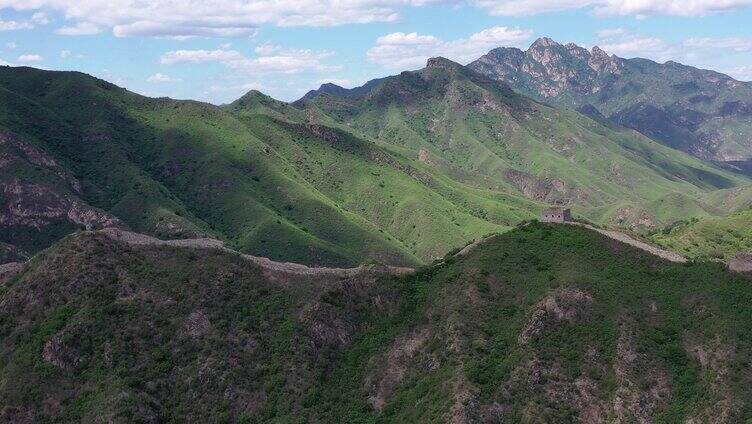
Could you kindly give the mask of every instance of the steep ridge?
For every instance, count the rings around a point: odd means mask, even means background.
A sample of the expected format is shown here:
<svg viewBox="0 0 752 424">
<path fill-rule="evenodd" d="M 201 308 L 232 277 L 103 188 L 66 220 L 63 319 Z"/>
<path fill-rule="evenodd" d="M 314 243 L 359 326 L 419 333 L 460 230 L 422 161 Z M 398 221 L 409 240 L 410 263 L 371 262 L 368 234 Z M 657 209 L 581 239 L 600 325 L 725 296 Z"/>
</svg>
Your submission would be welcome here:
<svg viewBox="0 0 752 424">
<path fill-rule="evenodd" d="M 364 272 L 383 272 L 398 275 L 407 274 L 416 271 L 412 268 L 396 267 L 386 265 L 372 266 L 363 266 L 355 268 L 344 268 L 310 267 L 301 264 L 276 262 L 266 258 L 243 254 L 226 248 L 221 240 L 208 238 L 194 239 L 162 240 L 147 235 L 130 232 L 115 228 L 105 228 L 99 232 L 117 241 L 136 246 L 164 246 L 186 248 L 216 250 L 238 254 L 243 258 L 257 265 L 267 271 L 279 272 L 298 275 L 317 276 L 352 277 Z"/>
<path fill-rule="evenodd" d="M 454 248 L 489 233 L 500 232 L 535 216 L 548 203 L 572 205 L 577 213 L 592 220 L 640 228 L 654 228 L 682 219 L 726 213 L 703 200 L 717 188 L 727 187 L 728 194 L 750 180 L 705 164 L 627 132 L 611 129 L 578 114 L 549 108 L 514 93 L 509 87 L 439 57 L 424 70 L 387 78 L 341 98 L 325 92 L 295 104 L 280 102 L 254 91 L 224 108 L 191 101 L 146 98 L 84 74 L 0 67 L 0 97 L 6 106 L 0 113 L 2 185 L 9 194 L 0 199 L 0 240 L 33 254 L 71 231 L 116 226 L 162 238 L 216 237 L 242 253 L 311 265 L 351 267 L 370 261 L 409 267 L 434 260 Z"/>
<path fill-rule="evenodd" d="M 677 219 L 725 213 L 702 201 L 703 193 L 735 186 L 750 185 L 750 179 L 727 172 L 618 126 L 606 125 L 572 111 L 555 109 L 515 93 L 509 86 L 442 58 L 434 58 L 420 71 L 403 73 L 383 80 L 364 95 L 342 97 L 326 92 L 294 104 L 305 109 L 309 118 L 357 132 L 404 152 L 464 183 L 545 204 L 564 204 L 574 207 L 575 211 L 594 221 L 640 228 L 660 227 Z"/>
<path fill-rule="evenodd" d="M 752 157 L 752 144 L 749 140 L 752 133 L 752 83 L 739 81 L 718 72 L 694 68 L 671 61 L 661 64 L 642 58 L 625 59 L 606 53 L 596 45 L 590 51 L 571 43 L 563 45 L 548 38 L 539 38 L 525 51 L 515 48 L 498 47 L 467 66 L 490 77 L 509 83 L 514 89 L 541 101 L 582 111 L 588 114 L 606 117 L 613 122 L 636 130 L 660 142 L 702 158 L 721 161 L 748 160 Z"/>
<path fill-rule="evenodd" d="M 421 261 L 410 250 L 378 227 L 355 214 L 341 209 L 298 174 L 284 159 L 265 143 L 250 134 L 248 127 L 222 108 L 196 102 L 145 98 L 83 74 L 40 71 L 34 68 L 0 68 L 0 93 L 7 107 L 0 118 L 0 126 L 15 140 L 20 140 L 51 158 L 76 179 L 82 191 L 76 194 L 84 203 L 119 219 L 133 230 L 169 238 L 212 236 L 224 239 L 238 249 L 269 257 L 311 264 L 345 265 L 354 266 L 369 259 L 396 264 L 412 265 Z M 32 228 L 24 222 L 4 221 L 3 241 L 37 250 L 70 231 L 82 227 L 75 222 L 57 226 L 50 218 Z M 29 173 L 48 187 L 57 176 L 53 172 L 26 165 L 26 171 L 18 170 L 2 175 L 12 180 L 21 172 Z M 37 215 L 44 215 L 52 201 L 42 200 Z M 56 183 L 63 191 L 56 196 L 65 198 L 70 189 Z M 457 236 L 455 243 L 465 242 L 467 236 Z M 452 246 L 437 245 L 439 252 Z M 16 205 L 7 204 L 9 215 Z"/>
<path fill-rule="evenodd" d="M 739 422 L 752 413 L 752 375 L 747 364 L 752 354 L 749 277 L 729 273 L 718 263 L 671 263 L 582 227 L 533 223 L 481 242 L 464 254 L 402 277 L 376 272 L 343 275 L 270 272 L 237 254 L 216 248 L 180 247 L 179 242 L 132 244 L 97 230 L 68 237 L 33 258 L 15 278 L 0 288 L 0 419 L 17 423 L 87 421 L 91 420 L 163 422 L 258 422 L 304 420 L 320 422 L 489 422 L 510 421 L 577 422 Z"/>
</svg>

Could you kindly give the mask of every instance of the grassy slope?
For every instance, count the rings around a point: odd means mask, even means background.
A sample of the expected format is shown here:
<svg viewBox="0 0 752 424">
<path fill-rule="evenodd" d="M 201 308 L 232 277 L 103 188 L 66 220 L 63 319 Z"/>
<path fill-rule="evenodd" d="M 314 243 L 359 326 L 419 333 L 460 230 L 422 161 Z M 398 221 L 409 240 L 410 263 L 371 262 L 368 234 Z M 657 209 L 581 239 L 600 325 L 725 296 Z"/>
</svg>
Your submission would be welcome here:
<svg viewBox="0 0 752 424">
<path fill-rule="evenodd" d="M 264 143 L 250 134 L 245 125 L 220 108 L 201 103 L 145 98 L 82 74 L 48 72 L 30 69 L 3 68 L 0 73 L 1 94 L 8 105 L 0 119 L 2 125 L 58 157 L 83 183 L 89 203 L 120 216 L 135 230 L 159 234 L 159 224 L 166 219 L 178 227 L 188 228 L 194 234 L 209 234 L 226 239 L 240 249 L 273 258 L 334 265 L 356 264 L 368 258 L 395 263 L 418 263 L 417 257 L 374 225 L 351 213 L 338 209 L 334 203 L 303 179 Z"/>
<path fill-rule="evenodd" d="M 614 131 L 578 114 L 557 111 L 522 98 L 494 82 L 460 71 L 436 67 L 393 78 L 366 99 L 320 96 L 305 108 L 294 107 L 253 92 L 224 109 L 196 102 L 145 98 L 83 74 L 50 72 L 24 68 L 0 68 L 0 95 L 7 106 L 0 113 L 0 124 L 56 157 L 83 185 L 84 200 L 123 219 L 132 229 L 165 237 L 210 236 L 221 238 L 240 250 L 278 259 L 333 265 L 352 265 L 370 259 L 407 265 L 430 260 L 487 232 L 498 231 L 537 215 L 547 202 L 565 201 L 574 206 L 577 213 L 601 222 L 664 225 L 677 220 L 720 213 L 701 198 L 714 188 L 748 183 L 630 133 Z M 537 183 L 546 184 L 544 196 L 524 195 L 505 174 L 509 169 L 520 172 L 535 192 Z M 50 234 L 27 234 L 34 251 L 75 228 L 49 225 Z M 420 148 L 430 152 L 427 164 L 414 160 Z M 54 181 L 31 167 L 28 171 L 52 185 Z M 303 124 L 310 121 L 340 129 Z"/>
<path fill-rule="evenodd" d="M 677 252 L 688 257 L 697 258 L 712 258 L 728 260 L 733 259 L 736 253 L 752 251 L 752 209 L 748 209 L 723 217 L 713 217 L 700 220 L 682 221 L 675 224 L 662 231 L 651 236 L 652 241 L 666 248 Z"/>
<path fill-rule="evenodd" d="M 683 421 L 689 418 L 734 423 L 752 414 L 752 376 L 747 365 L 752 353 L 752 312 L 748 278 L 727 273 L 719 263 L 671 264 L 578 227 L 532 224 L 493 239 L 467 255 L 400 279 L 368 276 L 338 281 L 265 276 L 260 270 L 230 254 L 186 249 L 129 248 L 97 235 L 72 236 L 34 259 L 23 273 L 0 290 L 0 397 L 2 417 L 18 422 L 83 421 L 101 418 L 120 420 L 279 422 L 301 421 L 340 422 L 437 422 L 456 417 L 487 421 L 570 422 L 578 419 Z"/>
<path fill-rule="evenodd" d="M 750 184 L 749 180 L 717 169 L 689 156 L 656 143 L 632 131 L 602 125 L 574 112 L 556 110 L 514 94 L 508 89 L 456 65 L 446 64 L 390 78 L 363 99 L 344 98 L 323 94 L 302 104 L 312 117 L 322 115 L 382 142 L 390 143 L 417 156 L 418 149 L 426 149 L 445 169 L 450 166 L 461 170 L 466 183 L 519 196 L 519 192 L 505 174 L 510 170 L 526 173 L 532 186 L 538 183 L 548 185 L 541 193 L 528 195 L 545 202 L 563 202 L 574 207 L 575 211 L 595 221 L 635 225 L 645 216 L 655 225 L 665 225 L 679 218 L 722 213 L 702 200 L 703 193 L 732 186 Z M 563 184 L 563 190 L 555 190 L 555 184 Z"/>
</svg>

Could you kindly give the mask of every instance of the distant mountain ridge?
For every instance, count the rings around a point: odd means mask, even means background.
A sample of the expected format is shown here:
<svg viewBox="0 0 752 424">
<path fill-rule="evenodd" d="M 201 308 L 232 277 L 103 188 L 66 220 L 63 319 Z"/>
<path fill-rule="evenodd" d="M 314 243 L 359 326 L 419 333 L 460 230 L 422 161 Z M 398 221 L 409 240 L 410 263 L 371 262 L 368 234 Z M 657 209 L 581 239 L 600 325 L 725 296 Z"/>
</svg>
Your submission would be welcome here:
<svg viewBox="0 0 752 424">
<path fill-rule="evenodd" d="M 324 93 L 345 97 L 356 97 L 363 96 L 382 83 L 387 77 L 383 78 L 379 78 L 370 80 L 361 86 L 348 89 L 333 83 L 325 83 L 320 86 L 319 89 L 311 90 L 304 95 L 300 100 L 310 100 L 314 98 L 318 95 Z"/>
<path fill-rule="evenodd" d="M 493 78 L 507 82 L 517 91 L 550 104 L 576 109 L 590 115 L 599 114 L 613 122 L 636 130 L 671 147 L 679 149 L 701 158 L 720 161 L 747 160 L 752 159 L 752 83 L 738 81 L 719 72 L 699 69 L 671 61 L 661 64 L 642 58 L 626 59 L 608 54 L 597 46 L 589 50 L 571 43 L 562 45 L 549 38 L 539 38 L 525 51 L 517 48 L 499 47 L 466 66 L 471 69 Z"/>
<path fill-rule="evenodd" d="M 381 80 L 365 93 L 358 96 L 338 94 L 340 90 L 324 90 L 292 104 L 304 111 L 309 119 L 336 125 L 410 154 L 471 186 L 487 188 L 545 204 L 565 204 L 576 208 L 578 213 L 594 221 L 616 223 L 632 227 L 652 227 L 666 225 L 686 213 L 693 215 L 715 214 L 713 205 L 698 201 L 696 187 L 712 190 L 738 185 L 739 181 L 717 173 L 718 169 L 674 149 L 668 148 L 632 131 L 610 123 L 603 117 L 590 119 L 574 111 L 551 107 L 516 92 L 508 84 L 441 57 L 429 59 L 425 68 L 415 71 L 407 71 Z M 695 187 L 681 187 L 685 182 Z"/>
<path fill-rule="evenodd" d="M 81 73 L 0 67 L 0 213 L 0 241 L 29 256 L 76 230 L 117 226 L 164 238 L 214 237 L 245 253 L 311 265 L 354 266 L 367 261 L 412 266 L 434 260 L 455 247 L 492 232 L 502 232 L 524 220 L 534 219 L 547 204 L 572 206 L 576 214 L 595 222 L 641 229 L 659 228 L 680 219 L 723 215 L 731 211 L 704 200 L 719 189 L 740 188 L 729 196 L 737 200 L 749 189 L 750 179 L 721 169 L 618 126 L 592 119 L 574 111 L 553 108 L 513 91 L 509 85 L 443 58 L 432 58 L 424 69 L 404 72 L 351 90 L 328 85 L 310 98 L 287 104 L 254 90 L 229 105 L 219 107 L 199 102 L 147 98 Z"/>
</svg>

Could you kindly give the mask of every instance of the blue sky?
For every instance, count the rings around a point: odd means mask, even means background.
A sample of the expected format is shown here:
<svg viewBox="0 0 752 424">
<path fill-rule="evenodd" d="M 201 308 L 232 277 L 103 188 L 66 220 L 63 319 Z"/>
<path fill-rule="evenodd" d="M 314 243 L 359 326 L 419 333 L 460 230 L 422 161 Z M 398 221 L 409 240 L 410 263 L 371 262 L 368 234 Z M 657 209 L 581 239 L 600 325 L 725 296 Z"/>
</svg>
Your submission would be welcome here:
<svg viewBox="0 0 752 424">
<path fill-rule="evenodd" d="M 258 89 L 281 100 L 293 100 L 328 80 L 350 88 L 370 79 L 421 67 L 427 57 L 442 55 L 466 64 L 496 46 L 526 47 L 539 37 L 548 36 L 562 43 L 573 42 L 588 47 L 598 45 L 610 53 L 625 57 L 647 57 L 661 62 L 671 60 L 724 72 L 743 80 L 752 80 L 752 0 L 549 0 L 517 1 L 507 0 L 165 0 L 0 0 L 0 59 L 2 64 L 34 66 L 47 69 L 83 71 L 146 95 L 196 99 L 216 103 L 230 102 L 250 89 Z"/>
</svg>

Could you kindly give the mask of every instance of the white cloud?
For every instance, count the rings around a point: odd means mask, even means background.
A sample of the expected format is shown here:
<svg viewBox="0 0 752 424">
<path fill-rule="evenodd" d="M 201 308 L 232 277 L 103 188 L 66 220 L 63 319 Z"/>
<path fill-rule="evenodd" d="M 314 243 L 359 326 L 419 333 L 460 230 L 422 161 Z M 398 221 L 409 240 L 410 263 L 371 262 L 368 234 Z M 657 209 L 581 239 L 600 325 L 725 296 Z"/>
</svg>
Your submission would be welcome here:
<svg viewBox="0 0 752 424">
<path fill-rule="evenodd" d="M 173 78 L 165 74 L 159 73 L 157 73 L 147 78 L 147 81 L 151 83 L 165 83 L 181 81 L 179 79 Z"/>
<path fill-rule="evenodd" d="M 684 45 L 691 48 L 729 49 L 738 52 L 744 52 L 752 50 L 752 38 L 731 37 L 727 38 L 692 38 L 685 40 Z"/>
<path fill-rule="evenodd" d="M 70 50 L 62 50 L 60 53 L 60 57 L 63 59 L 69 58 L 71 55 L 72 54 Z"/>
<path fill-rule="evenodd" d="M 50 21 L 46 13 L 42 12 L 37 12 L 32 14 L 30 21 L 36 24 L 43 25 L 47 25 Z"/>
<path fill-rule="evenodd" d="M 0 59 L 0 66 L 14 66 L 14 65 L 2 59 Z"/>
<path fill-rule="evenodd" d="M 439 39 L 433 36 L 418 35 L 416 31 L 408 34 L 401 32 L 396 32 L 380 37 L 376 41 L 377 44 L 400 45 L 432 44 L 439 42 Z"/>
<path fill-rule="evenodd" d="M 636 16 L 659 15 L 688 16 L 696 16 L 705 15 L 711 13 L 726 12 L 737 9 L 752 7 L 752 0 L 607 0 L 595 2 L 598 6 L 595 13 L 602 15 L 631 15 Z"/>
<path fill-rule="evenodd" d="M 528 0 L 524 1 L 512 0 L 476 0 L 472 3 L 479 7 L 487 10 L 490 14 L 498 16 L 521 16 L 579 8 L 592 5 L 594 2 L 590 0 Z"/>
<path fill-rule="evenodd" d="M 326 65 L 321 62 L 322 59 L 332 56 L 333 53 L 308 50 L 287 49 L 289 50 L 276 49 L 272 52 L 261 49 L 261 53 L 272 53 L 267 55 L 259 55 L 255 57 L 248 57 L 235 50 L 228 50 L 219 49 L 215 50 L 182 50 L 167 52 L 161 56 L 160 62 L 167 65 L 186 64 L 194 64 L 218 62 L 235 71 L 246 72 L 281 73 L 291 74 L 305 72 L 318 72 L 339 70 L 339 67 Z"/>
<path fill-rule="evenodd" d="M 630 37 L 625 39 L 599 45 L 599 47 L 608 53 L 623 57 L 633 57 L 637 56 L 644 57 L 653 58 L 660 61 L 668 60 L 675 52 L 675 48 L 669 43 L 657 37 Z"/>
<path fill-rule="evenodd" d="M 726 70 L 725 72 L 732 77 L 741 81 L 752 81 L 752 66 L 737 66 L 739 67 L 734 67 Z"/>
<path fill-rule="evenodd" d="M 745 8 L 752 7 L 752 0 L 528 0 L 524 1 L 512 0 L 476 0 L 471 3 L 486 10 L 491 14 L 499 16 L 519 16 L 573 9 L 592 7 L 597 15 L 618 15 L 642 17 L 652 15 L 697 16 L 713 13 L 724 12 Z"/>
<path fill-rule="evenodd" d="M 281 47 L 277 45 L 268 43 L 265 43 L 255 47 L 254 52 L 259 55 L 269 55 L 281 50 Z"/>
<path fill-rule="evenodd" d="M 195 36 L 218 37 L 245 37 L 254 35 L 261 25 L 292 26 L 332 26 L 348 24 L 398 21 L 405 8 L 437 4 L 452 6 L 472 5 L 498 16 L 518 16 L 588 7 L 598 15 L 616 15 L 645 16 L 659 14 L 685 16 L 694 16 L 752 7 L 752 0 L 491 0 L 216 0 L 191 1 L 179 0 L 146 1 L 142 0 L 7 0 L 0 0 L 0 8 L 34 12 L 29 21 L 10 21 L 1 23 L 0 28 L 21 29 L 50 22 L 46 15 L 50 12 L 64 16 L 70 23 L 57 30 L 60 34 L 73 35 L 93 34 L 101 30 L 110 30 L 117 36 L 151 36 L 181 38 Z"/>
<path fill-rule="evenodd" d="M 195 64 L 199 63 L 218 62 L 224 62 L 238 60 L 242 60 L 243 56 L 240 52 L 233 50 L 226 50 L 219 49 L 215 50 L 181 50 L 168 52 L 162 55 L 160 59 L 160 63 L 169 65 L 191 63 Z"/>
<path fill-rule="evenodd" d="M 42 61 L 43 57 L 37 54 L 26 54 L 19 56 L 17 60 L 20 62 L 35 62 Z"/>
<path fill-rule="evenodd" d="M 609 28 L 611 29 L 606 29 L 598 31 L 597 34 L 598 38 L 602 39 L 606 39 L 623 36 L 627 34 L 627 31 L 623 28 Z"/>
<path fill-rule="evenodd" d="M 85 35 L 92 35 L 97 34 L 101 32 L 101 28 L 97 25 L 90 22 L 82 21 L 73 26 L 68 26 L 62 27 L 56 30 L 56 33 L 62 35 L 76 36 Z"/>
<path fill-rule="evenodd" d="M 113 27 L 113 34 L 118 37 L 141 36 L 170 37 L 181 38 L 197 36 L 212 37 L 245 37 L 254 36 L 257 32 L 257 28 L 253 27 L 231 26 L 214 27 L 210 26 L 199 26 L 187 24 L 176 24 L 153 21 L 140 21 L 123 25 L 117 25 Z"/>
<path fill-rule="evenodd" d="M 0 8 L 54 12 L 64 16 L 72 23 L 61 30 L 65 33 L 74 32 L 80 23 L 111 29 L 116 36 L 158 36 L 181 37 L 185 36 L 242 37 L 253 35 L 259 26 L 266 24 L 281 26 L 334 26 L 347 24 L 396 21 L 405 7 L 420 6 L 445 0 L 221 0 L 188 1 L 180 0 L 145 1 L 141 0 L 111 0 L 105 3 L 100 0 L 0 0 Z M 460 0 L 447 0 L 451 3 Z"/>
<path fill-rule="evenodd" d="M 379 37 L 376 41 L 376 46 L 372 47 L 367 53 L 369 60 L 385 67 L 395 69 L 402 69 L 424 65 L 427 59 L 434 56 L 442 56 L 461 62 L 466 62 L 476 59 L 489 50 L 501 46 L 518 45 L 522 42 L 529 39 L 533 34 L 533 30 L 504 27 L 493 27 L 474 34 L 466 38 L 449 41 L 445 41 L 433 36 L 414 33 L 394 33 Z"/>
<path fill-rule="evenodd" d="M 472 5 L 498 16 L 518 16 L 588 7 L 598 15 L 619 15 L 642 16 L 661 14 L 684 16 L 694 16 L 752 7 L 752 0 L 491 0 L 228 0 L 212 0 L 196 1 L 174 0 L 147 1 L 141 0 L 111 0 L 107 2 L 100 0 L 0 0 L 0 9 L 8 8 L 16 10 L 34 12 L 30 20 L 2 22 L 0 28 L 21 29 L 50 22 L 46 15 L 50 12 L 64 16 L 70 23 L 57 30 L 60 34 L 73 35 L 93 34 L 101 30 L 111 30 L 115 36 L 151 36 L 181 38 L 194 36 L 217 37 L 246 37 L 254 35 L 261 25 L 292 26 L 333 26 L 349 24 L 398 21 L 405 8 L 437 4 L 452 6 Z"/>
<path fill-rule="evenodd" d="M 29 21 L 13 21 L 15 20 L 8 21 L 4 21 L 0 20 L 0 31 L 11 31 L 27 29 L 34 29 L 34 24 Z"/>
<path fill-rule="evenodd" d="M 35 28 L 36 25 L 45 25 L 49 23 L 49 20 L 47 16 L 44 12 L 37 12 L 33 13 L 29 19 L 21 20 L 10 20 L 8 21 L 0 20 L 0 31 L 5 31 L 26 30 Z"/>
<path fill-rule="evenodd" d="M 6 49 L 11 50 L 13 50 L 17 48 L 17 44 L 14 42 L 9 42 L 5 44 Z"/>
</svg>

